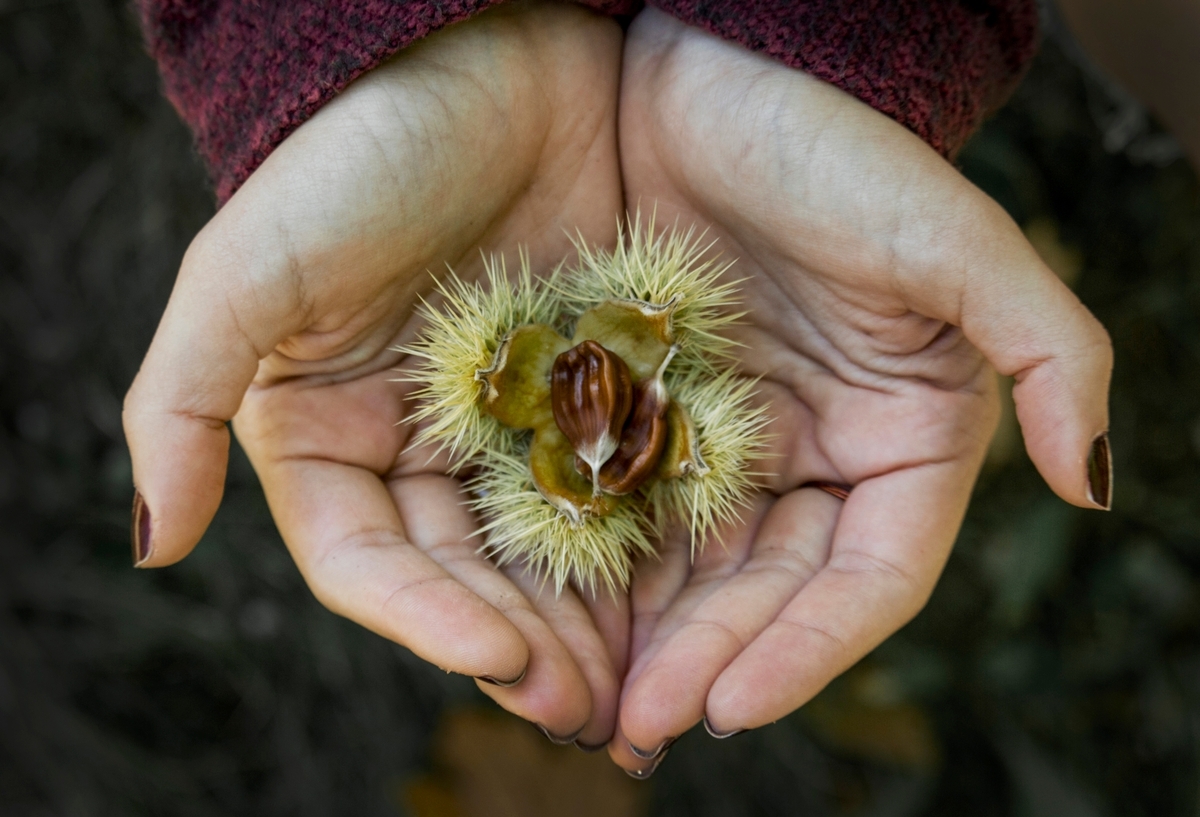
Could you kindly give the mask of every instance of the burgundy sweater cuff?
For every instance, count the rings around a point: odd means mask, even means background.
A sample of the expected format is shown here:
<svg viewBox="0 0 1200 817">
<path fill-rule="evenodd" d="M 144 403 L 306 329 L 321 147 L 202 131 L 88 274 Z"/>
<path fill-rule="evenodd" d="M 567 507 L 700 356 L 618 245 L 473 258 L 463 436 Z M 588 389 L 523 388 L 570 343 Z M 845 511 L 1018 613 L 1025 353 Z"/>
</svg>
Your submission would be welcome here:
<svg viewBox="0 0 1200 817">
<path fill-rule="evenodd" d="M 408 45 L 447 25 L 471 17 L 500 0 L 138 0 L 145 38 L 162 74 L 166 94 L 195 135 L 197 149 L 211 173 L 219 203 L 226 201 L 282 140 L 353 80 Z M 945 156 L 952 157 L 982 120 L 1011 93 L 1035 49 L 1038 27 L 1034 0 L 653 0 L 655 5 L 684 21 L 829 81 L 910 128 Z M 587 0 L 584 4 L 609 15 L 634 13 L 640 0 Z"/>
<path fill-rule="evenodd" d="M 909 128 L 946 158 L 953 158 L 984 119 L 1008 100 L 1036 51 L 1038 39 L 1037 0 L 648 0 L 651 4 L 685 22 L 830 82 Z"/>
</svg>

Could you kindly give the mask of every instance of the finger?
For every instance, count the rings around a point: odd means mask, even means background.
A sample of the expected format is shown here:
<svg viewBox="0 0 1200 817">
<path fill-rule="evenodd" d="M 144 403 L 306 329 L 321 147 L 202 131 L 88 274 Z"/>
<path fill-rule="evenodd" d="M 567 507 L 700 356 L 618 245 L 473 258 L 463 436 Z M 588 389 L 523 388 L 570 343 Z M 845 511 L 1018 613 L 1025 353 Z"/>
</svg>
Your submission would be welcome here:
<svg viewBox="0 0 1200 817">
<path fill-rule="evenodd" d="M 669 528 L 659 543 L 657 551 L 653 556 L 643 557 L 636 562 L 630 590 L 630 610 L 631 620 L 628 661 L 631 675 L 636 672 L 643 652 L 654 648 L 654 637 L 662 618 L 671 608 L 674 601 L 687 586 L 692 567 L 690 539 L 681 525 Z M 649 776 L 661 761 L 665 750 L 654 759 L 645 760 L 633 754 L 628 741 L 624 736 L 618 716 L 613 735 L 608 745 L 608 752 L 611 759 L 633 776 L 643 779 Z M 625 679 L 626 686 L 631 678 L 628 674 Z"/>
<path fill-rule="evenodd" d="M 635 749 L 635 755 L 653 755 L 655 748 L 682 734 L 704 716 L 708 693 L 720 673 L 775 620 L 782 610 L 827 561 L 832 534 L 843 502 L 820 490 L 806 489 L 783 496 L 773 505 L 756 531 L 752 555 L 738 571 L 711 593 L 673 631 L 629 687 L 622 700 L 621 717 L 622 733 Z"/>
<path fill-rule="evenodd" d="M 641 653 L 650 646 L 660 618 L 669 608 L 672 602 L 687 584 L 691 568 L 690 544 L 686 531 L 679 527 L 671 527 L 663 537 L 655 554 L 639 558 L 635 564 L 630 590 L 631 622 L 628 662 L 631 666 L 636 664 Z"/>
<path fill-rule="evenodd" d="M 635 579 L 633 608 L 650 627 L 642 638 L 642 646 L 631 662 L 630 670 L 625 680 L 620 707 L 624 713 L 629 689 L 638 682 L 645 668 L 653 663 L 661 648 L 707 598 L 720 590 L 724 582 L 737 573 L 749 557 L 751 544 L 760 523 L 770 507 L 771 497 L 758 494 L 750 508 L 742 509 L 742 521 L 724 525 L 715 531 L 710 542 L 692 557 L 692 546 L 686 531 L 681 528 L 672 531 L 664 540 L 662 565 L 666 568 Z M 610 757 L 633 775 L 648 774 L 661 759 L 661 755 L 671 740 L 666 739 L 653 743 L 631 743 L 621 726 L 622 713 L 615 736 L 609 747 Z"/>
<path fill-rule="evenodd" d="M 333 609 L 391 638 L 388 621 L 379 621 L 378 601 L 321 563 L 321 554 L 362 529 L 382 531 L 410 546 L 408 569 L 425 581 L 454 584 L 441 592 L 446 605 L 463 605 L 461 615 L 449 616 L 433 599 L 414 614 L 401 642 L 440 666 L 502 683 L 521 681 L 510 688 L 485 681 L 481 688 L 506 708 L 557 735 L 569 735 L 585 724 L 591 709 L 587 685 L 573 658 L 516 587 L 477 552 L 482 541 L 473 534 L 479 524 L 467 510 L 459 482 L 432 471 L 429 454 L 408 448 L 412 427 L 401 422 L 405 405 L 387 371 L 348 381 L 309 386 L 298 379 L 250 391 L 234 425 L 259 475 L 277 523 L 314 592 Z M 467 669 L 445 663 L 438 653 L 457 648 L 475 657 Z M 405 577 L 381 575 L 376 579 L 395 585 Z M 351 478 L 357 487 L 344 487 Z"/>
<path fill-rule="evenodd" d="M 135 563 L 145 567 L 169 565 L 186 556 L 199 540 L 214 515 L 222 497 L 230 437 L 225 423 L 234 416 L 263 356 L 291 331 L 295 318 L 293 294 L 285 291 L 253 291 L 252 277 L 262 273 L 267 261 L 249 252 L 241 254 L 214 252 L 223 223 L 219 215 L 189 248 L 167 308 L 139 372 L 126 397 L 123 418 L 138 495 Z"/>
<path fill-rule="evenodd" d="M 893 198 L 876 202 L 885 222 L 864 225 L 866 230 L 891 237 L 875 265 L 895 281 L 905 306 L 917 313 L 957 325 L 1000 373 L 1016 378 L 1014 397 L 1029 456 L 1054 492 L 1069 502 L 1087 508 L 1109 507 L 1111 471 L 1104 434 L 1108 427 L 1108 396 L 1113 357 L 1110 340 L 1104 328 L 1041 259 L 1006 211 L 908 132 L 860 104 L 855 109 L 874 133 L 875 149 L 861 172 L 871 179 L 875 171 L 893 180 L 891 185 L 878 185 L 876 195 Z M 856 146 L 847 144 L 839 149 L 853 151 Z M 852 153 L 839 159 L 854 161 Z"/>
<path fill-rule="evenodd" d="M 458 481 L 441 475 L 419 475 L 388 480 L 389 489 L 411 541 L 463 585 L 506 617 L 528 645 L 529 659 L 523 681 L 512 686 L 481 682 L 480 688 L 504 708 L 539 726 L 553 741 L 570 742 L 586 728 L 593 727 L 594 732 L 607 731 L 606 724 L 592 725 L 591 681 L 602 691 L 606 689 L 603 666 L 607 657 L 598 636 L 586 641 L 580 632 L 590 626 L 582 606 L 564 599 L 542 598 L 540 607 L 529 599 L 536 597 L 537 583 L 528 575 L 520 588 L 478 552 L 483 542 L 475 533 L 479 524 L 465 507 L 466 497 Z M 587 645 L 581 652 L 591 673 L 590 678 L 576 662 L 576 657 L 560 637 L 561 632 Z M 571 621 L 552 626 L 546 616 L 571 616 Z M 611 688 L 616 683 L 609 679 L 607 695 L 616 697 Z M 458 631 L 459 638 L 470 631 Z"/>
<path fill-rule="evenodd" d="M 256 463 L 273 515 L 295 561 L 313 593 L 326 607 L 411 650 L 420 657 L 448 671 L 507 682 L 518 680 L 526 671 L 530 652 L 517 626 L 409 540 L 391 495 L 377 475 L 356 466 L 319 459 L 283 459 L 264 466 L 260 457 Z M 441 509 L 453 516 L 456 507 Z"/>
<path fill-rule="evenodd" d="M 638 653 L 632 660 L 625 684 L 626 691 L 655 658 L 665 642 L 682 626 L 688 622 L 697 609 L 712 595 L 722 590 L 724 583 L 737 573 L 751 557 L 752 546 L 759 527 L 777 498 L 767 493 L 757 493 L 750 498 L 750 506 L 740 509 L 740 519 L 720 525 L 710 534 L 709 541 L 693 555 L 691 543 L 684 530 L 680 536 L 668 536 L 670 556 L 664 558 L 664 562 L 678 558 L 686 568 L 681 581 L 661 582 L 650 593 L 648 587 L 639 587 L 635 600 L 635 609 L 648 621 L 645 611 L 654 610 L 653 626 Z"/>
<path fill-rule="evenodd" d="M 611 741 L 615 733 L 622 682 L 628 669 L 631 628 L 631 605 L 627 593 L 614 598 L 606 594 L 583 592 L 581 596 L 596 628 L 608 649 L 614 677 L 617 681 L 612 702 L 612 718 L 604 744 L 591 739 L 590 735 L 576 740 L 575 745 L 586 752 L 598 751 Z M 602 700 L 595 693 L 594 701 Z M 594 708 L 598 709 L 600 704 L 594 703 Z"/>
<path fill-rule="evenodd" d="M 562 744 L 574 742 L 588 749 L 601 747 L 611 739 L 616 718 L 619 681 L 608 646 L 595 624 L 588 608 L 574 590 L 567 588 L 559 595 L 538 575 L 523 565 L 509 565 L 503 571 L 532 604 L 540 619 L 545 622 L 567 652 L 585 680 L 590 694 L 591 708 L 590 715 L 582 729 L 557 733 L 543 726 L 547 736 L 552 742 Z"/>
<path fill-rule="evenodd" d="M 909 620 L 923 607 L 949 554 L 969 498 L 976 463 L 951 462 L 924 465 L 876 477 L 855 487 L 840 512 L 828 563 L 793 598 L 774 621 L 720 673 L 706 697 L 706 716 L 713 732 L 729 733 L 770 723 L 802 706 L 828 683 Z"/>
<path fill-rule="evenodd" d="M 1004 215 L 1005 224 L 995 230 L 994 246 L 977 261 L 978 268 L 968 272 L 962 295 L 959 320 L 967 338 L 982 351 L 997 370 L 1016 379 L 1013 395 L 1028 454 L 1051 488 L 1064 499 L 1082 507 L 1107 509 L 1111 503 L 1111 463 L 1107 446 L 1108 396 L 1113 360 L 1112 346 L 1107 332 L 1066 286 L 1044 265 L 1013 223 Z"/>
<path fill-rule="evenodd" d="M 904 308 L 955 325 L 1001 374 L 1015 377 L 1014 397 L 1029 456 L 1049 485 L 1062 499 L 1085 508 L 1109 507 L 1111 469 L 1104 435 L 1108 427 L 1108 396 L 1113 358 L 1110 340 L 1104 328 L 1062 281 L 1047 267 L 1006 212 L 908 133 L 891 133 L 889 151 L 876 150 L 871 160 L 881 174 L 903 156 L 908 161 L 910 176 L 892 174 L 893 188 L 882 186 L 879 195 L 892 195 L 899 204 L 877 201 L 880 211 L 906 214 L 896 223 L 871 224 L 877 235 L 891 235 L 880 255 L 866 254 L 862 262 L 893 281 Z M 877 128 L 895 132 L 896 126 L 874 112 L 861 112 Z M 864 244 L 880 243 L 865 233 Z"/>
<path fill-rule="evenodd" d="M 617 678 L 623 678 L 628 668 L 631 620 L 631 607 L 628 593 L 612 594 L 598 589 L 584 590 L 576 588 L 576 592 L 587 609 L 595 628 L 603 640 L 609 654 L 610 663 Z"/>
<path fill-rule="evenodd" d="M 1111 471 L 1106 444 L 1100 442 L 1108 427 L 1108 396 L 1113 358 L 1111 342 L 1105 329 L 1061 280 L 1045 264 L 1009 215 L 995 202 L 913 137 L 882 116 L 859 108 L 859 114 L 872 122 L 881 140 L 887 135 L 888 150 L 875 150 L 872 161 L 880 172 L 888 172 L 902 156 L 908 161 L 908 174 L 895 175 L 891 191 L 904 215 L 893 225 L 875 224 L 880 234 L 892 234 L 886 255 L 873 261 L 892 278 L 905 306 L 917 313 L 956 325 L 1001 374 L 1015 377 L 1014 398 L 1028 453 L 1047 483 L 1062 499 L 1085 508 L 1108 507 Z M 896 203 L 888 210 L 895 219 Z"/>
<path fill-rule="evenodd" d="M 250 390 L 233 425 L 259 477 L 278 527 L 315 596 L 333 610 L 410 649 L 419 656 L 447 670 L 509 683 L 522 677 L 529 662 L 529 649 L 519 631 L 504 615 L 416 546 L 382 477 L 395 467 L 397 451 L 405 450 L 412 427 L 402 423 L 404 406 L 386 372 L 347 381 L 315 385 L 296 379 Z M 439 510 L 451 528 L 433 531 L 431 549 L 437 555 L 436 541 L 463 541 L 474 525 L 456 495 Z M 450 547 L 440 554 L 449 559 Z"/>
</svg>

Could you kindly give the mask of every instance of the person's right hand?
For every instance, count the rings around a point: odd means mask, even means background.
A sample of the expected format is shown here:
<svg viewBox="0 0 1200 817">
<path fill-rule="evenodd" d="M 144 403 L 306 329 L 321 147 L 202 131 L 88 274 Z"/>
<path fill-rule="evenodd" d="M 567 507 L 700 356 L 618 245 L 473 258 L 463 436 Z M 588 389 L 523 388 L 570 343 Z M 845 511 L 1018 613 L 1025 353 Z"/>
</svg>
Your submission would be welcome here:
<svg viewBox="0 0 1200 817">
<path fill-rule="evenodd" d="M 135 502 L 136 562 L 143 567 L 167 566 L 183 558 L 200 539 L 219 505 L 225 476 L 230 418 L 259 476 L 281 533 L 311 589 L 326 606 L 405 646 L 439 667 L 493 682 L 480 686 L 503 706 L 562 738 L 603 745 L 612 733 L 629 626 L 624 602 L 585 599 L 568 590 L 558 599 L 518 568 L 500 572 L 478 553 L 477 521 L 463 508 L 461 485 L 429 451 L 407 450 L 414 430 L 405 422 L 412 387 L 392 383 L 400 356 L 390 349 L 415 337 L 414 306 L 447 263 L 468 280 L 481 272 L 480 250 L 516 256 L 518 242 L 529 251 L 534 270 L 547 270 L 572 251 L 566 232 L 578 229 L 590 244 L 612 246 L 623 204 L 616 148 L 616 103 L 623 34 L 614 22 L 567 4 L 515 2 L 435 34 L 355 82 L 282 143 L 194 240 L 186 255 L 165 315 L 127 399 L 124 417 L 139 495 Z"/>
</svg>

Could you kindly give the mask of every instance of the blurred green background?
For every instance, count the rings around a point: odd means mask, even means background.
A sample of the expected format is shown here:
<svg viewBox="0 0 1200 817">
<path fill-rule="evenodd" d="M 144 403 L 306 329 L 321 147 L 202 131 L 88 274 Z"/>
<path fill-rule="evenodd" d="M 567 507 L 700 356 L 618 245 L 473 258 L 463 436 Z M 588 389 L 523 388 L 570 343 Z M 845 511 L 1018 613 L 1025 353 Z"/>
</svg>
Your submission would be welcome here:
<svg viewBox="0 0 1200 817">
<path fill-rule="evenodd" d="M 1109 328 L 1116 347 L 1111 436 L 1115 457 L 1115 510 L 1108 514 L 1076 510 L 1055 499 L 1032 470 L 1010 417 L 1000 431 L 945 576 L 925 612 L 807 707 L 781 723 L 720 743 L 693 729 L 647 785 L 626 780 L 604 757 L 553 746 L 487 703 L 470 680 L 443 675 L 398 648 L 323 610 L 308 593 L 275 532 L 252 471 L 235 449 L 226 500 L 214 526 L 194 555 L 174 569 L 140 573 L 129 568 L 130 468 L 120 429 L 120 401 L 152 334 L 186 244 L 212 213 L 211 194 L 183 126 L 163 99 L 128 6 L 99 0 L 0 0 L 0 584 L 0 815 L 451 815 L 488 814 L 807 815 L 1013 815 L 1021 817 L 1200 814 L 1200 245 L 1200 191 L 1195 174 L 1153 127 L 1125 148 L 1120 114 L 1051 42 L 1011 104 L 980 133 L 959 161 L 965 173 L 1006 207 L 1050 263 Z"/>
</svg>

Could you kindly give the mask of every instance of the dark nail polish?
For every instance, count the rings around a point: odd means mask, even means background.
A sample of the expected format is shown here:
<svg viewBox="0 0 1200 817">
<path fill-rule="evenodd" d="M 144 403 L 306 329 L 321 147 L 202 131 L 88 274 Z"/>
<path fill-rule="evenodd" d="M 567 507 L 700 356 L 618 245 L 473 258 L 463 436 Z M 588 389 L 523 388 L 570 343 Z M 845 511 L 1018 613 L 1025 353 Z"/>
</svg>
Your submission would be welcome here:
<svg viewBox="0 0 1200 817">
<path fill-rule="evenodd" d="M 725 739 L 742 733 L 746 731 L 745 729 L 735 729 L 725 732 L 720 732 L 714 728 L 706 715 L 703 720 L 704 727 L 710 736 L 717 739 Z"/>
<path fill-rule="evenodd" d="M 631 777 L 637 780 L 646 780 L 654 773 L 661 764 L 667 755 L 667 750 L 663 750 L 652 765 L 645 769 L 633 771 L 626 770 L 626 773 Z"/>
<path fill-rule="evenodd" d="M 574 733 L 568 736 L 562 737 L 557 736 L 551 733 L 543 726 L 537 723 L 533 723 L 533 726 L 545 737 L 552 743 L 556 745 L 568 745 L 574 743 L 578 735 L 582 733 L 584 727 L 582 727 Z"/>
<path fill-rule="evenodd" d="M 840 484 L 823 481 L 812 481 L 799 486 L 802 488 L 812 487 L 823 491 L 835 497 L 844 501 L 848 499 L 852 488 Z"/>
<path fill-rule="evenodd" d="M 133 563 L 136 568 L 148 561 L 152 551 L 151 544 L 151 532 L 152 526 L 151 513 L 140 492 L 135 489 L 132 511 L 131 524 L 131 538 Z"/>
<path fill-rule="evenodd" d="M 1104 510 L 1109 510 L 1111 506 L 1112 494 L 1112 461 L 1107 431 L 1093 441 L 1088 460 L 1088 494 L 1091 501 Z"/>
<path fill-rule="evenodd" d="M 593 745 L 582 743 L 577 740 L 573 742 L 574 746 L 585 753 L 592 754 L 603 750 L 607 747 L 607 743 L 604 743 Z"/>
<path fill-rule="evenodd" d="M 491 676 L 479 676 L 475 679 L 487 684 L 497 686 L 504 688 L 510 688 L 515 686 L 521 682 L 524 678 L 527 670 L 527 667 L 516 679 L 509 681 L 503 681 Z"/>
<path fill-rule="evenodd" d="M 647 751 L 630 744 L 630 748 L 633 754 L 639 758 L 648 760 L 658 757 L 666 751 L 676 739 L 675 736 L 662 741 L 656 749 L 652 751 Z"/>
</svg>

